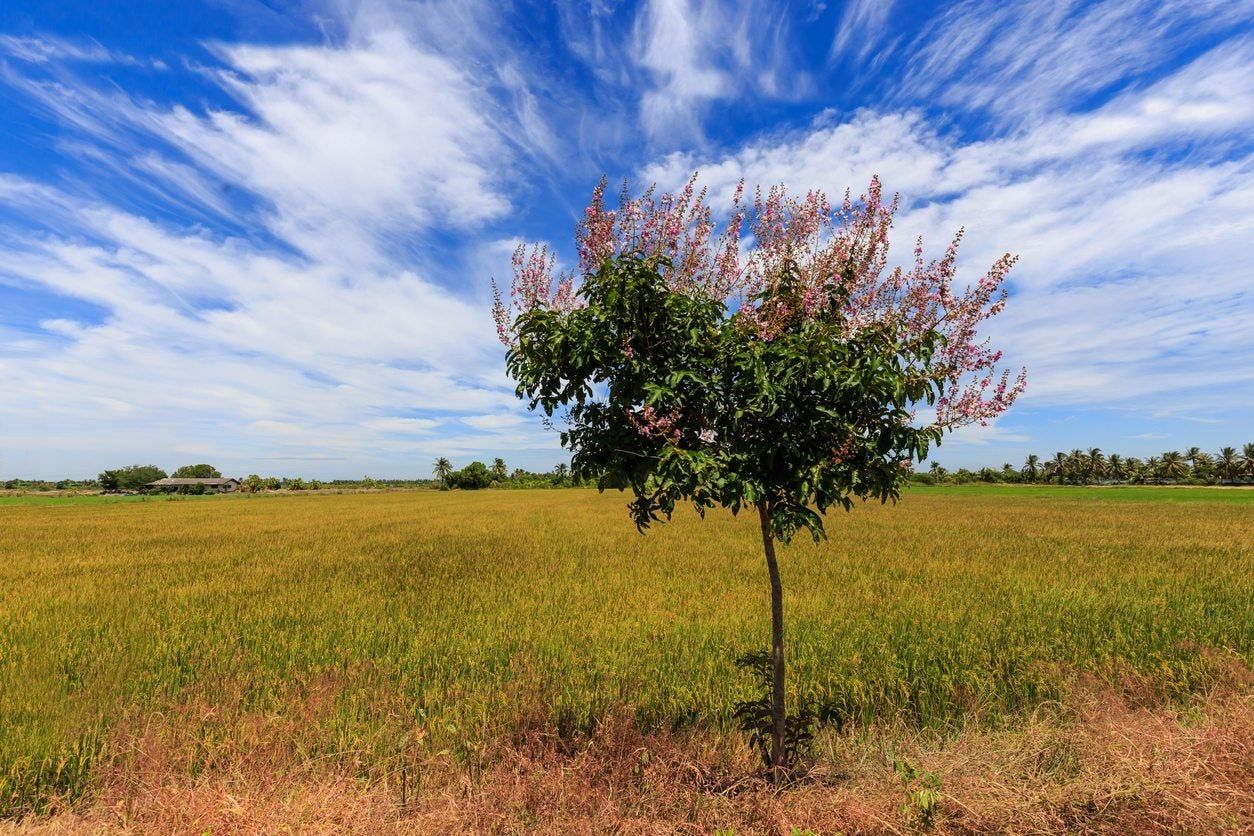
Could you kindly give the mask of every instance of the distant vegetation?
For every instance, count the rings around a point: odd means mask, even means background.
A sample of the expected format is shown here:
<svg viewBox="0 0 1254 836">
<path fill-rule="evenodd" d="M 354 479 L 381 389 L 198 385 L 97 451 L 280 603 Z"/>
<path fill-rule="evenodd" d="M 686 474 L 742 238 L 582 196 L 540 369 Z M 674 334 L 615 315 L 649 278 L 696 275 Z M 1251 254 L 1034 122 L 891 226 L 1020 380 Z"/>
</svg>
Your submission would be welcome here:
<svg viewBox="0 0 1254 836">
<path fill-rule="evenodd" d="M 99 489 L 99 482 L 95 480 L 76 480 L 70 479 L 52 480 L 24 479 L 16 478 L 0 482 L 0 486 L 6 491 L 19 492 L 41 492 L 64 491 L 72 492 L 87 491 L 94 491 Z"/>
<path fill-rule="evenodd" d="M 202 463 L 203 464 L 186 465 L 179 468 L 172 474 L 172 478 L 196 478 L 201 479 L 222 478 L 222 473 L 211 465 Z"/>
<path fill-rule="evenodd" d="M 476 490 L 490 487 L 525 488 L 573 487 L 582 484 L 579 480 L 572 479 L 569 466 L 560 462 L 551 472 L 533 472 L 518 468 L 509 470 L 503 458 L 495 458 L 490 467 L 479 461 L 474 461 L 460 470 L 454 470 L 448 458 L 442 457 L 433 462 L 434 484 L 442 489 Z"/>
<path fill-rule="evenodd" d="M 116 470 L 106 470 L 99 475 L 99 487 L 106 492 L 139 490 L 147 484 L 167 477 L 167 472 L 154 465 L 133 465 Z"/>
<path fill-rule="evenodd" d="M 1219 485 L 1254 484 L 1254 443 L 1246 443 L 1240 451 L 1229 445 L 1213 455 L 1193 446 L 1184 452 L 1170 451 L 1143 460 L 1114 453 L 1107 455 L 1100 448 L 1076 449 L 1068 453 L 1058 452 L 1044 461 L 1038 454 L 1030 454 L 1019 469 L 1006 462 L 1000 469 L 984 468 L 976 471 L 961 468 L 952 473 L 934 460 L 927 472 L 913 474 L 913 482 L 926 484 L 1015 483 L 1074 485 L 1099 484 L 1178 484 Z"/>
<path fill-rule="evenodd" d="M 1005 462 L 1000 468 L 958 469 L 951 471 L 934 460 L 926 471 L 911 474 L 910 479 L 917 484 L 954 485 L 981 483 L 1061 485 L 1125 484 L 1237 485 L 1254 484 L 1254 442 L 1239 448 L 1229 446 L 1211 454 L 1193 446 L 1184 451 L 1169 451 L 1145 459 L 1105 452 L 1097 448 L 1059 452 L 1047 458 L 1031 453 L 1019 467 Z M 251 474 L 242 480 L 243 492 L 437 488 L 453 489 L 578 487 L 586 483 L 572 476 L 569 466 L 562 462 L 549 472 L 509 468 L 501 457 L 487 465 L 477 460 L 458 470 L 444 456 L 433 462 L 432 478 L 398 479 L 373 478 L 323 480 Z M 4 490 L 20 492 L 82 491 L 139 492 L 148 483 L 166 477 L 168 473 L 156 465 L 133 465 L 119 469 L 103 471 L 96 480 L 49 480 L 11 479 L 0 483 Z M 182 466 L 170 474 L 177 478 L 218 478 L 222 472 L 208 463 Z"/>
</svg>

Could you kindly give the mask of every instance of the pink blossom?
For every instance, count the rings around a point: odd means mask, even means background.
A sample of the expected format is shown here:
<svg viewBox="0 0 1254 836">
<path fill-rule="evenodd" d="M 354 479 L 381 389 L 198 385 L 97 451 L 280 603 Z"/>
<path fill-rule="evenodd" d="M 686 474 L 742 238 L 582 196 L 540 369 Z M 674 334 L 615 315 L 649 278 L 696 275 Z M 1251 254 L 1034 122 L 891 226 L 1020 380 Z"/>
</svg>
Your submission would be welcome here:
<svg viewBox="0 0 1254 836">
<path fill-rule="evenodd" d="M 963 230 L 959 229 L 939 260 L 925 261 L 922 239 L 914 241 L 912 265 L 889 270 L 889 234 L 899 200 L 885 201 L 879 179 L 873 178 L 866 193 L 855 200 L 848 191 L 836 207 L 818 190 L 793 198 L 782 185 L 756 191 L 751 209 L 743 203 L 743 181 L 736 190 L 724 230 L 716 236 L 713 215 L 693 176 L 678 193 L 657 195 L 654 186 L 632 198 L 625 184 L 615 210 L 605 208 L 603 180 L 597 187 L 576 228 L 577 272 L 554 275 L 555 258 L 544 245 L 515 251 L 509 304 L 494 285 L 493 313 L 501 341 L 511 344 L 516 314 L 541 306 L 564 313 L 580 306 L 576 282 L 594 273 L 610 258 L 629 255 L 656 262 L 671 290 L 723 300 L 736 317 L 761 339 L 768 341 L 809 320 L 835 322 L 841 339 L 869 328 L 886 325 L 908 348 L 933 333 L 943 337 L 927 369 L 914 370 L 938 390 L 935 425 L 946 428 L 988 421 L 1005 411 L 1026 388 L 1026 375 L 997 370 L 1002 354 L 977 337 L 980 324 L 1003 309 L 1006 298 L 1003 281 L 1017 259 L 1006 253 L 969 289 L 955 291 L 955 267 Z M 640 418 L 648 434 L 670 435 L 678 431 L 662 417 Z M 791 293 L 770 293 L 785 275 L 792 277 Z M 741 236 L 746 225 L 752 234 L 753 248 L 741 252 Z"/>
<path fill-rule="evenodd" d="M 678 414 L 673 412 L 666 415 L 659 414 L 650 405 L 645 405 L 639 410 L 639 414 L 628 409 L 627 416 L 629 421 L 641 435 L 663 439 L 670 441 L 678 441 L 681 436 Z"/>
</svg>

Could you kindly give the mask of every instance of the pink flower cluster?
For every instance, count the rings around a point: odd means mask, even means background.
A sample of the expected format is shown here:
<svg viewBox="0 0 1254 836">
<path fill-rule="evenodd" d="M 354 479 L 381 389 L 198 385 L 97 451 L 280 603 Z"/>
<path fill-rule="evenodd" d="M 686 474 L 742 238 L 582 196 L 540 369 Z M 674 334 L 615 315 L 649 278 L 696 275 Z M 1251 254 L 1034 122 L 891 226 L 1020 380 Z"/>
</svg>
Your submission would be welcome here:
<svg viewBox="0 0 1254 836">
<path fill-rule="evenodd" d="M 832 453 L 831 460 L 833 464 L 840 464 L 846 461 L 850 456 L 853 450 L 853 437 L 849 436 L 843 441 L 839 447 L 833 448 Z"/>
<path fill-rule="evenodd" d="M 638 414 L 628 409 L 627 414 L 628 420 L 642 436 L 661 438 L 670 441 L 678 441 L 681 436 L 681 431 L 678 425 L 679 417 L 676 413 L 665 415 L 658 414 L 650 405 L 644 405 Z"/>
<path fill-rule="evenodd" d="M 740 281 L 739 247 L 745 211 L 740 204 L 742 189 L 738 188 L 734 199 L 732 215 L 721 236 L 713 239 L 714 221 L 703 191 L 697 192 L 695 174 L 679 193 L 656 195 L 654 186 L 632 199 L 625 183 L 615 210 L 605 208 L 605 179 L 598 185 L 575 230 L 579 276 L 591 275 L 610 259 L 619 255 L 632 255 L 667 265 L 663 269 L 669 287 L 677 292 L 704 293 L 722 300 L 733 294 Z M 518 248 L 513 257 L 510 301 L 507 305 L 494 281 L 493 313 L 499 337 L 507 346 L 513 341 L 512 324 L 518 314 L 539 306 L 558 311 L 568 311 L 583 304 L 576 294 L 575 273 L 554 274 L 555 258 L 544 244 Z"/>
<path fill-rule="evenodd" d="M 615 256 L 632 255 L 661 262 L 668 285 L 676 292 L 704 294 L 727 302 L 736 317 L 766 341 L 816 317 L 838 324 L 842 336 L 850 337 L 869 327 L 888 325 L 906 345 L 936 331 L 944 338 L 928 367 L 917 371 L 944 390 L 936 409 L 936 424 L 948 428 L 988 420 L 1004 412 L 1027 385 L 1025 373 L 998 372 L 1001 354 L 976 336 L 979 324 L 1002 310 L 1006 296 L 1002 284 L 1016 257 L 1004 254 L 976 284 L 959 292 L 953 284 L 961 229 L 940 259 L 925 261 L 921 239 L 915 245 L 911 267 L 889 269 L 889 233 L 899 201 L 884 201 L 880 180 L 873 178 L 867 193 L 854 200 L 848 192 L 837 208 L 818 190 L 795 199 L 780 185 L 756 194 L 751 210 L 743 205 L 743 183 L 737 188 L 725 228 L 717 237 L 704 190 L 697 191 L 695 174 L 677 194 L 656 196 L 653 186 L 633 199 L 624 185 L 616 210 L 605 208 L 605 180 L 597 186 L 576 230 L 579 276 L 589 276 Z M 538 306 L 564 312 L 579 306 L 575 273 L 553 274 L 555 258 L 545 246 L 515 251 L 509 305 L 495 288 L 494 316 L 501 341 L 510 345 L 515 315 Z M 648 433 L 669 432 L 658 416 L 643 418 Z M 742 252 L 741 239 L 747 224 L 753 245 Z"/>
<path fill-rule="evenodd" d="M 653 185 L 637 198 L 632 198 L 625 183 L 616 210 L 606 210 L 604 203 L 604 179 L 597 187 L 576 232 L 580 271 L 586 275 L 595 272 L 607 260 L 617 255 L 627 254 L 670 263 L 665 272 L 669 287 L 680 292 L 703 292 L 721 299 L 726 297 L 739 281 L 739 239 L 744 214 L 740 202 L 742 189 L 738 189 L 734 199 L 732 216 L 719 239 L 712 239 L 714 226 L 711 209 L 705 203 L 706 191 L 696 191 L 695 173 L 678 194 L 656 196 Z"/>
<path fill-rule="evenodd" d="M 976 422 L 983 424 L 1005 411 L 1026 387 L 1026 371 L 1014 375 L 996 370 L 1002 355 L 976 336 L 980 323 L 1001 311 L 1005 303 L 1004 279 L 1017 258 L 1004 254 L 976 284 L 960 293 L 954 290 L 955 267 L 962 230 L 957 233 L 941 259 L 924 261 L 922 240 L 916 242 L 912 267 L 888 270 L 889 234 L 899 200 L 884 202 L 880 180 L 874 177 L 867 192 L 855 201 L 848 193 L 834 212 L 822 192 L 810 192 L 802 198 L 790 198 L 782 187 L 772 188 L 764 198 L 759 192 L 750 221 L 756 246 L 747 258 L 743 287 L 747 299 L 757 299 L 788 275 L 794 283 L 790 293 L 770 294 L 761 304 L 746 302 L 739 313 L 767 341 L 803 320 L 821 316 L 835 319 L 848 337 L 875 325 L 888 324 L 907 345 L 934 331 L 944 338 L 925 374 L 943 387 L 944 396 L 938 399 L 936 424 L 949 428 Z"/>
<path fill-rule="evenodd" d="M 499 287 L 493 282 L 493 314 L 499 339 L 508 346 L 512 340 L 512 312 L 520 312 L 542 305 L 560 311 L 567 311 L 576 307 L 575 276 L 568 272 L 554 277 L 553 270 L 557 257 L 549 251 L 546 245 L 536 245 L 530 248 L 520 244 L 515 250 L 511 259 L 513 278 L 510 290 L 511 303 L 505 304 Z"/>
</svg>

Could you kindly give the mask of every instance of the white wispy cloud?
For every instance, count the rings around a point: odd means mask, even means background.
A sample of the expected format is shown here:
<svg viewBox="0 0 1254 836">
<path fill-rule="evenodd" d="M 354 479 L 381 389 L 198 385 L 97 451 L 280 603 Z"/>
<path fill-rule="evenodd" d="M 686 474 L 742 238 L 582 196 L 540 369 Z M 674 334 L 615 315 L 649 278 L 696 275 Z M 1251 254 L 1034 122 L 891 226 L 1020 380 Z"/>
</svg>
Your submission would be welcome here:
<svg viewBox="0 0 1254 836">
<path fill-rule="evenodd" d="M 359 458 L 387 446 L 386 442 L 429 432 L 439 425 L 438 418 L 395 418 L 398 406 L 438 414 L 512 409 L 516 401 L 499 372 L 500 358 L 484 308 L 413 274 L 360 271 L 349 277 L 332 266 L 252 250 L 247 244 L 167 231 L 145 220 L 95 207 L 83 207 L 76 240 L 46 237 L 22 250 L 0 250 L 0 274 L 8 281 L 36 285 L 87 302 L 109 312 L 99 324 L 62 319 L 40 323 L 48 337 L 4 370 L 5 384 L 28 395 L 21 404 L 8 401 L 0 407 L 7 443 L 56 455 L 66 438 L 95 438 L 106 432 L 113 445 L 155 445 L 163 438 L 202 437 L 235 461 L 264 450 L 285 449 L 298 453 L 333 450 Z M 512 447 L 551 449 L 551 440 L 533 432 Z M 439 446 L 434 444 L 401 444 L 416 451 Z M 480 436 L 478 450 L 493 442 Z M 82 244 L 85 235 L 100 243 Z"/>
<path fill-rule="evenodd" d="M 1254 371 L 1248 363 L 1250 321 L 1254 321 L 1254 277 L 1247 242 L 1254 239 L 1254 156 L 1229 141 L 1234 132 L 1254 130 L 1254 51 L 1247 40 L 1218 46 L 1153 86 L 1126 92 L 1088 114 L 1055 114 L 1027 133 L 969 143 L 940 132 L 919 113 L 863 112 L 843 121 L 832 115 L 808 130 L 753 142 L 721 158 L 679 153 L 644 169 L 644 179 L 674 186 L 697 168 L 716 201 L 725 200 L 742 176 L 751 184 L 811 184 L 839 194 L 847 187 L 862 188 L 876 172 L 905 199 L 895 235 L 900 248 L 921 233 L 936 251 L 961 224 L 968 230 L 962 265 L 970 279 L 1005 251 L 1017 251 L 1023 258 L 1012 274 L 1013 298 L 1005 313 L 990 323 L 990 332 L 1011 363 L 1029 366 L 1030 384 L 1025 407 L 1079 404 L 1188 412 L 1254 407 Z"/>
<path fill-rule="evenodd" d="M 344 257 L 347 244 L 354 259 L 363 258 L 380 236 L 395 236 L 436 224 L 467 227 L 503 214 L 510 205 L 501 185 L 508 181 L 508 149 L 489 119 L 495 104 L 448 61 L 410 42 L 403 32 L 376 34 L 368 43 L 342 48 L 310 47 L 233 47 L 220 50 L 229 68 L 220 75 L 223 85 L 239 99 L 243 110 L 196 115 L 180 107 L 158 119 L 160 130 L 206 169 L 266 199 L 275 209 L 271 222 L 276 232 L 308 253 L 324 259 Z M 360 232 L 366 240 L 344 241 L 348 230 Z"/>
<path fill-rule="evenodd" d="M 70 62 L 92 64 L 102 64 L 147 65 L 157 69 L 165 67 L 160 61 L 143 62 L 131 55 L 107 49 L 96 41 L 87 39 L 78 40 L 48 36 L 20 36 L 0 34 L 0 53 L 20 61 L 35 64 L 47 64 L 57 62 Z"/>
<path fill-rule="evenodd" d="M 468 416 L 461 418 L 462 423 L 480 430 L 496 430 L 517 427 L 527 419 L 515 413 L 500 413 L 499 414 Z"/>
<path fill-rule="evenodd" d="M 468 286 L 453 276 L 423 275 L 428 235 L 472 231 L 509 209 L 517 109 L 409 30 L 377 30 L 373 24 L 344 43 L 315 46 L 215 46 L 224 66 L 210 73 L 237 105 L 206 112 L 161 107 L 65 74 L 53 82 L 11 74 L 8 80 L 49 115 L 90 140 L 77 153 L 91 153 L 94 165 L 171 204 L 257 226 L 247 238 L 159 223 L 114 205 L 92 187 L 74 192 L 12 176 L 0 177 L 0 201 L 21 224 L 0 226 L 0 282 L 88 303 L 100 317 L 45 319 L 36 333 L 6 343 L 0 353 L 4 385 L 27 395 L 21 408 L 9 400 L 0 407 L 6 447 L 64 468 L 95 443 L 122 457 L 154 450 L 178 451 L 195 442 L 231 466 L 257 460 L 376 461 L 389 472 L 412 472 L 414 464 L 399 457 L 505 449 L 551 457 L 556 440 L 532 426 L 482 425 L 474 436 L 431 436 L 445 415 L 469 414 L 471 421 L 516 408 L 484 302 L 486 275 Z M 508 271 L 506 250 L 491 246 L 467 262 L 500 274 Z M 526 95 L 526 79 L 513 76 L 509 96 Z"/>
<path fill-rule="evenodd" d="M 1207 34 L 1231 32 L 1254 21 L 1254 5 L 1242 0 L 1110 0 L 1104 2 L 1011 0 L 997 4 L 968 0 L 950 6 L 925 28 L 910 47 L 907 69 L 897 90 L 898 100 L 931 101 L 950 106 L 974 107 L 1003 118 L 1040 117 L 1058 109 L 1070 109 L 1143 73 L 1167 65 L 1182 45 Z"/>
<path fill-rule="evenodd" d="M 848 0 L 845 5 L 832 42 L 831 53 L 833 57 L 841 56 L 847 53 L 857 60 L 865 60 L 877 46 L 888 27 L 894 8 L 894 0 Z"/>
<path fill-rule="evenodd" d="M 642 117 L 648 129 L 656 133 L 677 125 L 689 124 L 694 106 L 704 101 L 725 96 L 731 91 L 731 76 L 716 62 L 715 53 L 722 21 L 714 17 L 720 9 L 716 3 L 694 3 L 689 0 L 651 0 L 640 15 L 636 34 L 639 63 L 656 76 L 656 87 L 644 93 L 641 102 Z M 738 47 L 733 43 L 730 51 L 735 52 Z"/>
<path fill-rule="evenodd" d="M 637 16 L 632 41 L 634 62 L 647 71 L 648 81 L 640 95 L 640 112 L 646 133 L 655 138 L 668 135 L 701 138 L 701 116 L 711 101 L 748 98 L 750 94 L 786 98 L 797 96 L 809 87 L 806 73 L 791 69 L 788 16 L 775 4 L 746 0 L 734 4 L 715 0 L 647 0 Z"/>
</svg>

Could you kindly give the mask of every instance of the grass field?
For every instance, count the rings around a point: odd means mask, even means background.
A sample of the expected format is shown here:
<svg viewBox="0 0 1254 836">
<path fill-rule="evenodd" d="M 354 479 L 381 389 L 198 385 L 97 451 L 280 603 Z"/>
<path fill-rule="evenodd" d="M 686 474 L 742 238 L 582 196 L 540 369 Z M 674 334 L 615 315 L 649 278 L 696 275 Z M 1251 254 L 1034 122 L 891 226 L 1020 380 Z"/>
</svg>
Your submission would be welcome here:
<svg viewBox="0 0 1254 836">
<path fill-rule="evenodd" d="M 213 769 L 215 754 L 261 717 L 287 728 L 294 757 L 337 763 L 368 781 L 437 754 L 474 769 L 492 743 L 536 729 L 569 737 L 592 731 L 602 717 L 627 713 L 641 729 L 695 728 L 716 738 L 729 732 L 731 707 L 751 694 L 751 683 L 731 664 L 738 652 L 765 647 L 769 621 L 766 580 L 754 519 L 687 514 L 640 537 L 628 521 L 622 496 L 572 490 L 224 497 L 153 501 L 11 497 L 0 503 L 0 568 L 0 811 L 11 816 L 89 795 L 101 770 L 126 760 L 128 744 L 159 718 L 195 744 L 177 767 L 190 775 Z M 1061 696 L 1077 675 L 1104 683 L 1148 705 L 1179 703 L 1224 679 L 1232 661 L 1254 663 L 1254 491 L 1214 489 L 913 488 L 897 507 L 867 507 L 829 518 L 830 541 L 797 543 L 782 552 L 792 685 L 827 706 L 850 728 L 887 724 L 906 729 L 998 728 Z"/>
</svg>

